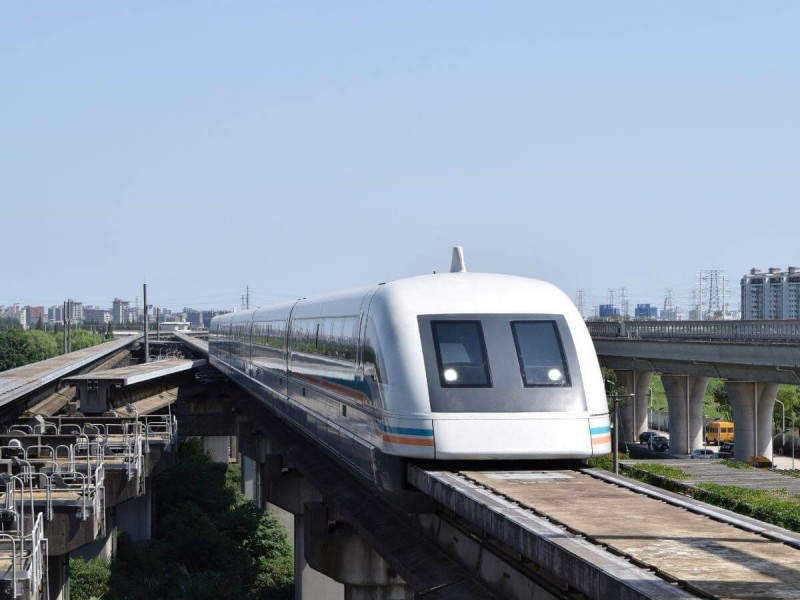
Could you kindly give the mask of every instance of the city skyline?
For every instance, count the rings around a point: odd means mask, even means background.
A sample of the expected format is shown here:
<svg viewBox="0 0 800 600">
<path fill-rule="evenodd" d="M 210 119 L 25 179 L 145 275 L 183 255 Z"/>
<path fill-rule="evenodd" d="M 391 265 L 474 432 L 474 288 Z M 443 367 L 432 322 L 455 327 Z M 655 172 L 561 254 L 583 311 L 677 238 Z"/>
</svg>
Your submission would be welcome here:
<svg viewBox="0 0 800 600">
<path fill-rule="evenodd" d="M 661 298 L 646 297 L 624 287 L 608 287 L 602 292 L 580 288 L 571 294 L 568 290 L 563 290 L 581 310 L 581 292 L 583 296 L 583 316 L 588 319 L 595 317 L 601 317 L 600 313 L 602 305 L 612 305 L 621 310 L 625 303 L 628 308 L 628 315 L 633 318 L 637 305 L 649 305 L 657 309 L 660 319 L 667 295 L 671 293 L 673 307 L 683 319 L 689 319 L 689 315 L 697 310 L 697 305 L 701 303 L 703 311 L 711 304 L 706 287 L 702 299 L 698 299 L 694 293 L 699 289 L 698 272 L 695 274 L 693 287 L 681 295 L 679 286 L 665 287 Z M 190 301 L 178 306 L 171 306 L 167 303 L 153 300 L 152 289 L 148 287 L 148 304 L 154 309 L 166 310 L 172 313 L 182 313 L 185 309 L 206 310 L 238 310 L 268 306 L 279 302 L 259 302 L 264 298 L 246 285 L 242 294 L 237 293 L 228 295 L 232 302 L 226 305 L 212 302 Z M 773 270 L 795 269 L 789 265 L 788 267 L 752 267 L 738 277 L 732 277 L 719 270 L 713 270 L 724 283 L 724 288 L 717 290 L 717 301 L 722 303 L 726 313 L 726 318 L 736 318 L 736 314 L 741 314 L 741 291 L 742 281 L 752 277 L 751 270 L 766 272 Z M 77 298 L 64 299 L 81 303 L 85 309 L 93 308 L 111 311 L 115 302 L 122 301 L 134 308 L 142 309 L 141 296 L 136 296 L 131 300 L 126 300 L 114 295 L 113 301 L 107 306 L 98 302 L 85 302 Z M 18 304 L 20 308 L 31 307 L 42 307 L 46 310 L 53 307 L 60 307 L 64 302 L 54 304 L 35 302 L 17 301 L 12 303 L 4 304 L 0 303 L 0 316 L 4 310 Z M 291 301 L 297 298 L 288 298 L 281 301 Z"/>
</svg>

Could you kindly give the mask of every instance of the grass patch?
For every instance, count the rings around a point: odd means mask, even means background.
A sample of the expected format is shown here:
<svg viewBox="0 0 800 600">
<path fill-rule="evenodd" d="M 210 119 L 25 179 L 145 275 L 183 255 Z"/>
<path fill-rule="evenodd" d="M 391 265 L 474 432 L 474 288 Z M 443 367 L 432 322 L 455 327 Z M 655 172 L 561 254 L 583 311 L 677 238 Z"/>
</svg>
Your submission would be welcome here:
<svg viewBox="0 0 800 600">
<path fill-rule="evenodd" d="M 589 458 L 587 462 L 588 466 L 595 468 L 598 468 L 613 472 L 613 454 L 608 454 Z M 619 456 L 619 460 L 624 460 L 630 458 L 629 454 L 620 451 Z"/>
<path fill-rule="evenodd" d="M 641 464 L 629 465 L 629 472 L 633 474 L 640 472 L 672 480 L 680 480 L 688 478 L 688 474 L 684 471 L 678 468 L 659 463 L 639 463 Z"/>
<path fill-rule="evenodd" d="M 738 461 L 731 459 L 722 459 L 720 462 L 726 466 L 737 469 L 744 470 L 753 470 L 756 468 L 751 465 L 747 463 L 742 461 Z"/>
<path fill-rule="evenodd" d="M 763 490 L 711 483 L 703 483 L 698 485 L 696 490 L 691 494 L 697 499 L 797 532 L 800 532 L 800 497 L 785 490 Z"/>
<path fill-rule="evenodd" d="M 626 474 L 630 477 L 666 490 L 682 494 L 718 507 L 722 508 L 800 533 L 800 496 L 784 489 L 776 490 L 764 490 L 711 483 L 703 483 L 691 487 L 681 481 L 689 476 L 681 469 L 658 463 L 642 463 L 625 466 Z M 748 464 L 735 461 L 724 461 L 729 467 L 746 470 L 754 469 Z M 590 465 L 612 470 L 611 466 L 605 468 L 602 460 L 590 461 Z M 786 474 L 797 478 L 800 474 L 796 472 Z M 610 457 L 607 462 L 611 463 Z"/>
</svg>

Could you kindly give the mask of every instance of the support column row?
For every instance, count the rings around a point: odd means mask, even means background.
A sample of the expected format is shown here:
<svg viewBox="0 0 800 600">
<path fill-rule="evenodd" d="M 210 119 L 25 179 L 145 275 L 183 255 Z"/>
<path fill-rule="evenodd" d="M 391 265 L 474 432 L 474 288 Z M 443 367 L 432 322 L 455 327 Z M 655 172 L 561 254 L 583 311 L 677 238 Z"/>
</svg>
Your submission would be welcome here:
<svg viewBox="0 0 800 600">
<path fill-rule="evenodd" d="M 694 449 L 703 447 L 704 437 L 704 419 L 703 410 L 705 394 L 708 386 L 709 377 L 682 375 L 662 375 L 661 379 L 666 393 L 670 418 L 669 425 L 670 452 L 677 454 L 690 454 Z"/>
<path fill-rule="evenodd" d="M 772 460 L 773 453 L 772 449 L 773 411 L 780 385 L 775 383 L 726 381 L 725 385 L 727 390 L 735 427 L 734 460 L 745 461 L 752 457 L 762 456 Z"/>
<path fill-rule="evenodd" d="M 654 373 L 650 371 L 628 370 L 615 370 L 618 387 L 622 387 L 634 396 L 631 401 L 623 403 L 620 407 L 621 426 L 620 441 L 638 442 L 640 434 L 647 430 L 647 424 L 649 389 Z"/>
</svg>

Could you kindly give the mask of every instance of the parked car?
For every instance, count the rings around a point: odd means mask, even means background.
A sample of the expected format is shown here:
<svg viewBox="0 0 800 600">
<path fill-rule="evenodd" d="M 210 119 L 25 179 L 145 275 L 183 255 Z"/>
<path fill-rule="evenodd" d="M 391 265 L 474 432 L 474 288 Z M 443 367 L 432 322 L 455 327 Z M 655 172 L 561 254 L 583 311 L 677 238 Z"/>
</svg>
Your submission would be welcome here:
<svg viewBox="0 0 800 600">
<path fill-rule="evenodd" d="M 722 442 L 719 449 L 718 456 L 721 458 L 732 458 L 734 454 L 734 442 Z"/>
<path fill-rule="evenodd" d="M 656 432 L 652 431 L 645 431 L 639 435 L 639 442 L 643 444 L 649 444 L 650 438 L 655 435 L 657 435 Z"/>
<path fill-rule="evenodd" d="M 653 436 L 652 443 L 652 449 L 661 452 L 667 452 L 669 449 L 669 441 L 667 437 L 657 434 Z"/>
<path fill-rule="evenodd" d="M 715 458 L 716 454 L 713 450 L 706 448 L 700 448 L 692 451 L 691 456 L 692 459 L 708 459 Z"/>
</svg>

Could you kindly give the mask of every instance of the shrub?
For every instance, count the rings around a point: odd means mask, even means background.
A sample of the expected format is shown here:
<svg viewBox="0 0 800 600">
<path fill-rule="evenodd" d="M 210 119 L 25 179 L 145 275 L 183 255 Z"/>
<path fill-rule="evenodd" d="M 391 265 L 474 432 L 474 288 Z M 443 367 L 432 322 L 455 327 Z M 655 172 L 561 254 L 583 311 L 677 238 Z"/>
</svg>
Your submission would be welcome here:
<svg viewBox="0 0 800 600">
<path fill-rule="evenodd" d="M 89 600 L 102 598 L 110 591 L 111 570 L 108 562 L 103 559 L 88 560 L 77 558 L 69 560 L 70 596 L 71 600 Z"/>
</svg>

